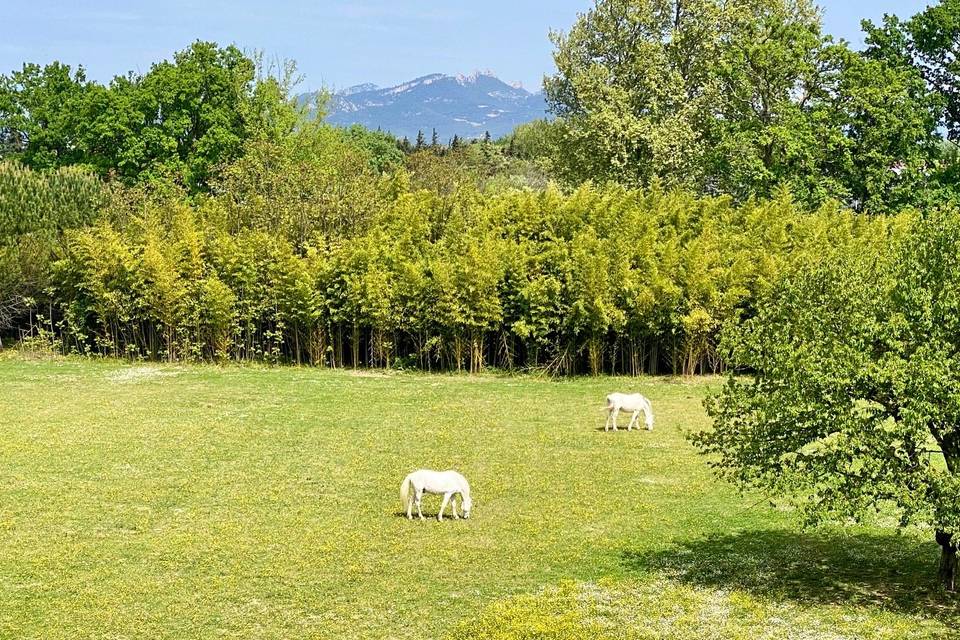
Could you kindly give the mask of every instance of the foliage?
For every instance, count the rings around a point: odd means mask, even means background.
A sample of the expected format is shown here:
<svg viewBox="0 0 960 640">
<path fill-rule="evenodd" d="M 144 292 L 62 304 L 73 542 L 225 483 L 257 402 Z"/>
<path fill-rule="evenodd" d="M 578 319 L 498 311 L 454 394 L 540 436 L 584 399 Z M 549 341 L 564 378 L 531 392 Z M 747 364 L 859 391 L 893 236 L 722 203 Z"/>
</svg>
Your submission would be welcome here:
<svg viewBox="0 0 960 640">
<path fill-rule="evenodd" d="M 886 61 L 897 66 L 912 68 L 919 73 L 941 99 L 944 106 L 942 124 L 947 130 L 948 139 L 955 141 L 960 139 L 960 95 L 954 79 L 960 69 L 956 54 L 957 38 L 960 33 L 960 4 L 955 0 L 941 0 L 912 17 L 905 20 L 893 15 L 885 15 L 881 26 L 864 20 L 864 29 L 867 35 L 867 54 L 872 58 Z"/>
<path fill-rule="evenodd" d="M 12 162 L 0 162 L 0 330 L 6 330 L 16 325 L 18 319 L 28 311 L 31 299 L 35 304 L 49 278 L 49 264 L 65 230 L 83 226 L 93 221 L 107 200 L 107 195 L 100 182 L 88 172 L 76 167 L 68 167 L 49 172 L 36 172 Z"/>
<path fill-rule="evenodd" d="M 560 178 L 575 184 L 587 179 L 614 180 L 629 185 L 650 185 L 654 180 L 699 192 L 729 194 L 742 201 L 752 196 L 769 197 L 788 184 L 808 207 L 836 198 L 857 209 L 883 213 L 917 201 L 925 168 L 935 160 L 939 102 L 926 88 L 918 72 L 876 57 L 866 58 L 823 36 L 817 11 L 809 0 L 669 1 L 602 0 L 580 17 L 569 33 L 554 33 L 556 72 L 544 85 L 553 111 L 558 116 L 552 166 Z"/>
<path fill-rule="evenodd" d="M 776 496 L 793 496 L 810 522 L 863 517 L 882 508 L 896 509 L 901 525 L 919 524 L 932 526 L 945 553 L 940 575 L 952 587 L 956 570 L 956 541 L 950 538 L 960 534 L 960 439 L 955 355 L 960 345 L 957 327 L 960 270 L 955 249 L 960 238 L 960 219 L 951 211 L 917 218 L 892 240 L 892 249 L 825 252 L 820 260 L 794 267 L 760 302 L 757 315 L 728 330 L 725 344 L 731 362 L 754 373 L 748 381 L 732 377 L 722 393 L 707 404 L 716 429 L 698 434 L 695 440 L 704 452 L 713 456 L 719 474 L 747 486 L 759 487 Z"/>
<path fill-rule="evenodd" d="M 325 237 L 350 237 L 364 230 L 375 210 L 381 208 L 389 197 L 390 178 L 381 176 L 377 166 L 384 158 L 377 158 L 362 141 L 358 147 L 354 135 L 343 136 L 339 130 L 320 125 L 308 125 L 296 135 L 280 142 L 257 140 L 247 143 L 243 157 L 225 169 L 213 188 L 219 197 L 216 204 L 223 205 L 226 228 L 235 232 L 244 229 L 256 229 L 283 237 L 301 247 L 317 233 Z"/>
<path fill-rule="evenodd" d="M 442 156 L 423 150 L 423 165 L 413 162 L 409 183 L 426 186 L 430 175 L 444 179 L 429 189 L 410 190 L 406 173 L 377 175 L 361 150 L 350 146 L 338 132 L 321 126 L 282 144 L 251 142 L 243 158 L 226 169 L 214 195 L 191 207 L 175 196 L 137 196 L 115 201 L 96 225 L 67 233 L 68 243 L 51 276 L 33 295 L 48 294 L 64 350 L 163 359 L 223 359 L 307 362 L 332 366 L 404 366 L 478 371 L 487 366 L 544 368 L 559 373 L 615 371 L 696 373 L 721 370 L 726 364 L 715 346 L 718 329 L 728 319 L 752 313 L 761 296 L 787 265 L 835 245 L 862 249 L 886 238 L 893 222 L 865 220 L 827 207 L 815 215 L 802 213 L 788 198 L 736 207 L 726 198 L 695 198 L 686 194 L 587 186 L 574 192 L 511 190 L 483 194 L 448 171 L 450 154 L 467 154 L 474 145 Z M 440 173 L 424 174 L 420 165 Z"/>
<path fill-rule="evenodd" d="M 178 180 L 194 191 L 205 189 L 219 166 L 238 158 L 247 139 L 275 138 L 289 134 L 298 121 L 296 108 L 288 95 L 294 71 L 289 65 L 278 75 L 258 75 L 255 62 L 233 46 L 222 48 L 213 43 L 198 41 L 169 60 L 154 64 L 145 75 L 117 76 L 108 87 L 87 80 L 82 66 L 75 72 L 58 62 L 42 67 L 31 63 L 7 76 L 0 75 L 0 143 L 0 152 L 20 159 L 27 166 L 42 169 L 78 164 L 88 165 L 104 176 L 116 176 L 128 182 L 163 180 Z"/>
<path fill-rule="evenodd" d="M 388 173 L 396 170 L 403 165 L 405 158 L 401 143 L 391 134 L 380 131 L 371 131 L 359 125 L 354 125 L 346 129 L 345 134 L 352 145 L 358 147 L 369 156 L 372 169 L 379 173 Z"/>
</svg>

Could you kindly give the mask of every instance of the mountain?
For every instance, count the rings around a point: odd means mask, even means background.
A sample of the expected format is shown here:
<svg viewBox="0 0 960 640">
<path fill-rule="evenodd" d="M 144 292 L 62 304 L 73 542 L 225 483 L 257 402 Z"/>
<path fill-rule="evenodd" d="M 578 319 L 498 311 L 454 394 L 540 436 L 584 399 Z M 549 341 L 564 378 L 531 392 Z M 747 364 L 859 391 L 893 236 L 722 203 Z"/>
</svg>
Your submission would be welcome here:
<svg viewBox="0 0 960 640">
<path fill-rule="evenodd" d="M 382 88 L 372 84 L 362 84 L 333 93 L 327 108 L 326 122 L 341 126 L 360 124 L 371 129 L 381 128 L 398 136 L 414 140 L 420 130 L 429 142 L 434 128 L 443 142 L 447 142 L 455 135 L 468 139 L 482 137 L 488 130 L 494 138 L 507 134 L 520 124 L 545 117 L 547 105 L 542 92 L 532 93 L 522 88 L 504 82 L 488 72 L 479 72 L 469 76 L 427 75 L 393 87 Z M 316 110 L 316 93 L 300 95 L 299 100 L 311 110 Z"/>
</svg>

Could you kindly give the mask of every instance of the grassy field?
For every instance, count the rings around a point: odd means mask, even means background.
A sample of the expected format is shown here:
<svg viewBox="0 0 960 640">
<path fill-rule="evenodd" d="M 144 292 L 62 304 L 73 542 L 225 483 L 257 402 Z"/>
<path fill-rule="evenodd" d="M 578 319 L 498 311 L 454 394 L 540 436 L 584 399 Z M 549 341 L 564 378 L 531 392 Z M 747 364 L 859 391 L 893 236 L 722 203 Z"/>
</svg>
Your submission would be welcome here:
<svg viewBox="0 0 960 640">
<path fill-rule="evenodd" d="M 531 377 L 389 375 L 297 369 L 140 366 L 106 362 L 32 360 L 0 357 L 0 638 L 582 638 L 957 638 L 960 600 L 937 591 L 933 578 L 937 549 L 922 532 L 901 535 L 876 526 L 801 533 L 790 516 L 716 481 L 682 435 L 706 424 L 700 400 L 717 381 L 581 379 L 555 382 Z M 470 521 L 410 522 L 399 516 L 398 484 L 406 473 L 417 467 L 457 468 L 470 479 L 475 496 Z M 655 431 L 603 433 L 602 397 L 613 389 L 637 389 L 652 398 L 658 418 Z M 435 514 L 440 499 L 432 498 L 424 511 Z"/>
</svg>

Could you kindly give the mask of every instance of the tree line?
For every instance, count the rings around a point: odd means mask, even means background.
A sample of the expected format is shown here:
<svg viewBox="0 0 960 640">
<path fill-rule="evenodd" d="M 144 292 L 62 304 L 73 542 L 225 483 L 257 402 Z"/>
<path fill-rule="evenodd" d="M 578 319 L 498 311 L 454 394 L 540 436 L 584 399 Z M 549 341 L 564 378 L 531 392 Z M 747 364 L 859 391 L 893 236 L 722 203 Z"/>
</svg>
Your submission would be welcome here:
<svg viewBox="0 0 960 640">
<path fill-rule="evenodd" d="M 319 127 L 284 145 L 258 141 L 224 172 L 213 193 L 187 205 L 181 195 L 126 189 L 73 192 L 75 208 L 86 207 L 82 220 L 61 219 L 58 245 L 45 262 L 23 254 L 20 269 L 39 271 L 28 291 L 41 313 L 34 326 L 64 352 L 168 360 L 296 362 L 327 366 L 366 366 L 479 371 L 484 368 L 544 368 L 560 373 L 718 372 L 725 366 L 714 339 L 725 321 L 751 310 L 784 266 L 834 246 L 852 244 L 869 251 L 897 230 L 899 217 L 864 219 L 833 205 L 810 214 L 796 205 L 789 196 L 737 205 L 728 197 L 697 197 L 678 191 L 585 185 L 569 193 L 554 188 L 486 193 L 465 184 L 447 193 L 411 186 L 415 179 L 404 168 L 388 175 L 374 171 L 368 155 L 335 130 Z M 37 172 L 10 163 L 0 165 L 0 193 L 22 193 L 17 181 L 34 180 L 38 197 L 65 197 L 61 181 L 88 175 Z M 13 262 L 32 232 L 23 228 L 6 250 Z M 11 201 L 0 196 L 0 210 L 10 210 Z"/>
<path fill-rule="evenodd" d="M 556 119 L 525 124 L 502 140 L 409 143 L 385 132 L 308 122 L 291 94 L 297 67 L 201 41 L 143 73 L 116 77 L 108 86 L 87 80 L 81 67 L 28 65 L 0 79 L 0 306 L 7 331 L 42 332 L 65 352 L 179 360 L 264 360 L 336 366 L 413 366 L 428 369 L 545 368 L 558 372 L 708 372 L 728 365 L 717 346 L 720 328 L 730 319 L 752 315 L 782 267 L 840 242 L 872 247 L 895 233 L 911 209 L 952 198 L 951 95 L 942 75 L 950 60 L 938 55 L 929 11 L 909 21 L 867 25 L 867 49 L 858 53 L 822 33 L 815 6 L 805 0 L 675 1 L 597 0 L 567 34 L 555 34 L 557 72 L 544 83 Z"/>
</svg>

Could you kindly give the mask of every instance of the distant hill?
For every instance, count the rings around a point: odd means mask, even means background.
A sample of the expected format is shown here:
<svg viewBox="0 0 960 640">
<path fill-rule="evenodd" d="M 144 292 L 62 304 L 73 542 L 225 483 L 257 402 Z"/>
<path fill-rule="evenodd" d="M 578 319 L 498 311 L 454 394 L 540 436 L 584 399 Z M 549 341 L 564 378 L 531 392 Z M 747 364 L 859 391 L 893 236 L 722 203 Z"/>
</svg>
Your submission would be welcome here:
<svg viewBox="0 0 960 640">
<path fill-rule="evenodd" d="M 545 117 L 547 106 L 542 92 L 532 93 L 518 86 L 511 85 L 486 72 L 479 72 L 469 76 L 427 75 L 393 87 L 382 88 L 372 84 L 362 84 L 336 92 L 327 106 L 328 114 L 326 121 L 341 126 L 360 124 L 371 129 L 380 128 L 402 138 L 406 136 L 413 142 L 421 129 L 429 142 L 434 127 L 445 144 L 455 135 L 465 138 L 480 138 L 487 130 L 494 138 L 507 134 L 520 124 Z M 313 111 L 316 107 L 316 93 L 299 95 L 299 100 Z"/>
</svg>

